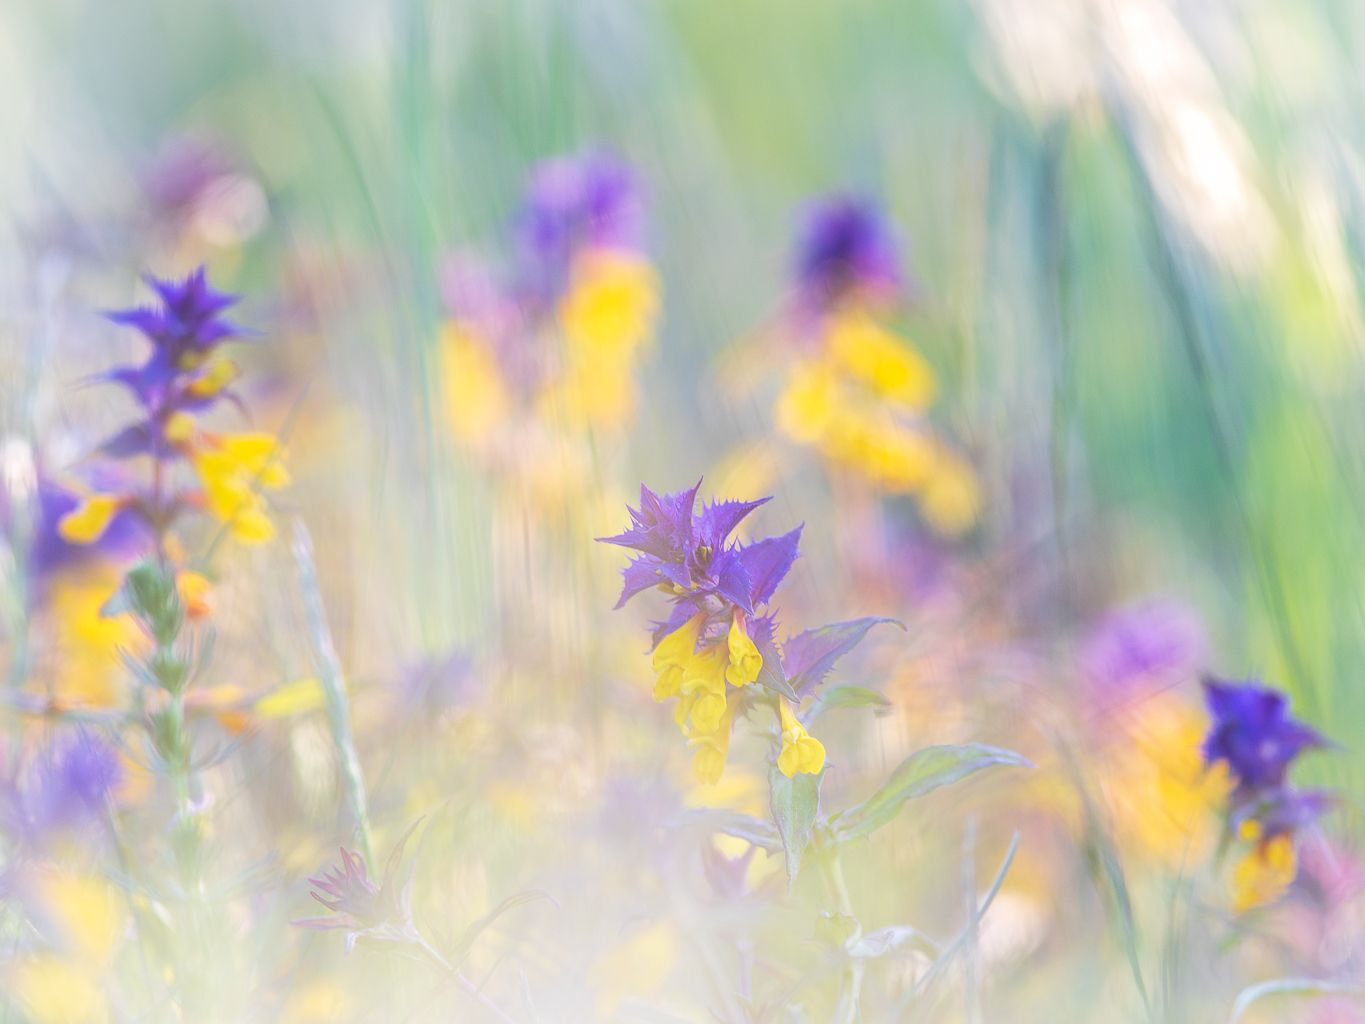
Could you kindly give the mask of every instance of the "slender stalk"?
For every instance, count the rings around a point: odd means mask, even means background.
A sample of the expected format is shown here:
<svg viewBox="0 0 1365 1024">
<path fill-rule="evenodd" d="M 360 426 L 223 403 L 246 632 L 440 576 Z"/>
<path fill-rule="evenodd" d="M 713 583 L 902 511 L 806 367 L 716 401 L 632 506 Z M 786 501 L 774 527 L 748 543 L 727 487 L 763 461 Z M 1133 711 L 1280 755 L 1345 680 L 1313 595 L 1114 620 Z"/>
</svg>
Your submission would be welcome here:
<svg viewBox="0 0 1365 1024">
<path fill-rule="evenodd" d="M 324 695 L 332 738 L 338 754 L 362 852 L 371 871 L 375 868 L 363 774 L 350 723 L 349 704 L 344 677 L 332 638 L 318 582 L 311 538 L 303 522 L 297 519 L 294 524 L 294 553 L 306 608 L 316 667 Z"/>
</svg>

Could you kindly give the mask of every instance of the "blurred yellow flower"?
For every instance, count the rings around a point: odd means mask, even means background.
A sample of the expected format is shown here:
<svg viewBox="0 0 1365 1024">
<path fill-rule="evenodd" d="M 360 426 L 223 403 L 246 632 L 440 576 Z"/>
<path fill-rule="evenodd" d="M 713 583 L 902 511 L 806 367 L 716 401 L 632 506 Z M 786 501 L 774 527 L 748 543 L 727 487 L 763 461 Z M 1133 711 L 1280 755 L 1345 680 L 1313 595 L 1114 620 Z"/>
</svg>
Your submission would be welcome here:
<svg viewBox="0 0 1365 1024">
<path fill-rule="evenodd" d="M 846 374 L 889 402 L 914 411 L 921 411 L 931 405 L 936 389 L 935 375 L 928 362 L 907 343 L 881 326 L 868 313 L 856 308 L 849 308 L 832 317 L 826 328 L 825 339 L 827 349 L 833 359 Z"/>
<path fill-rule="evenodd" d="M 503 421 L 507 414 L 508 396 L 495 356 L 487 339 L 474 327 L 460 321 L 450 321 L 441 330 L 441 367 L 446 409 L 451 428 L 457 440 L 467 443 L 476 443 L 485 440 Z"/>
<path fill-rule="evenodd" d="M 95 543 L 105 532 L 113 518 L 127 501 L 121 495 L 94 494 L 86 497 L 74 508 L 59 520 L 57 529 L 60 536 L 69 543 L 83 545 Z"/>
<path fill-rule="evenodd" d="M 660 286 L 657 273 L 647 261 L 627 253 L 600 249 L 580 257 L 575 263 L 573 277 L 569 290 L 559 307 L 559 320 L 566 339 L 577 356 L 586 356 L 589 365 L 595 370 L 628 367 L 639 347 L 650 337 L 658 310 Z"/>
<path fill-rule="evenodd" d="M 1275 901 L 1280 897 L 1294 880 L 1297 870 L 1297 859 L 1292 835 L 1280 834 L 1269 839 L 1258 842 L 1238 861 L 1233 870 L 1232 885 L 1233 909 L 1240 914 Z"/>
<path fill-rule="evenodd" d="M 96 1024 L 110 1019 L 111 1006 L 99 986 L 86 970 L 56 955 L 44 954 L 23 960 L 15 967 L 11 976 L 12 990 L 33 1024 Z"/>
<path fill-rule="evenodd" d="M 265 511 L 265 502 L 260 493 L 260 488 L 277 489 L 286 485 L 290 479 L 282 461 L 279 442 L 273 435 L 261 432 L 209 437 L 191 454 L 191 460 L 203 486 L 208 506 L 213 515 L 229 526 L 232 536 L 244 543 L 263 543 L 274 537 L 274 526 Z"/>
</svg>

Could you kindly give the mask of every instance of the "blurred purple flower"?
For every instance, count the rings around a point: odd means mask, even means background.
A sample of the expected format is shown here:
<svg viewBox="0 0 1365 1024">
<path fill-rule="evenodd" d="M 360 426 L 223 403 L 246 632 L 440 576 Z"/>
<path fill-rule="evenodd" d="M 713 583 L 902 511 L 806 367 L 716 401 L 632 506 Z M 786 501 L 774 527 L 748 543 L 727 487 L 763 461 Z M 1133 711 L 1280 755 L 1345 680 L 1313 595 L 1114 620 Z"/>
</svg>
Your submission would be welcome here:
<svg viewBox="0 0 1365 1024">
<path fill-rule="evenodd" d="M 758 847 L 751 845 L 738 857 L 729 857 L 718 849 L 712 841 L 708 841 L 701 847 L 701 854 L 703 873 L 715 896 L 723 903 L 733 903 L 749 893 L 748 874 L 751 861 Z"/>
<path fill-rule="evenodd" d="M 154 349 L 144 365 L 119 367 L 107 374 L 107 379 L 127 386 L 152 416 L 162 416 L 173 408 L 196 408 L 217 399 L 221 391 L 196 389 L 190 379 L 214 348 L 226 340 L 245 336 L 248 332 L 223 317 L 224 312 L 239 301 L 239 297 L 212 289 L 202 265 L 181 281 L 148 277 L 147 282 L 157 295 L 158 304 L 110 312 L 107 317 L 115 323 L 134 327 L 150 341 Z"/>
<path fill-rule="evenodd" d="M 1206 638 L 1198 618 L 1186 607 L 1176 602 L 1154 600 L 1137 603 L 1109 612 L 1092 630 L 1084 642 L 1079 658 L 1083 674 L 1093 686 L 1122 690 L 1153 683 L 1174 683 L 1196 672 L 1207 655 Z"/>
<path fill-rule="evenodd" d="M 142 185 L 152 209 L 165 216 L 182 216 L 190 212 L 206 191 L 218 181 L 236 172 L 235 163 L 220 144 L 204 138 L 184 136 L 172 139 L 160 148 L 142 175 Z"/>
<path fill-rule="evenodd" d="M 1225 762 L 1235 778 L 1239 795 L 1244 797 L 1283 786 L 1289 764 L 1306 749 L 1325 746 L 1326 742 L 1318 732 L 1288 715 L 1286 698 L 1282 693 L 1250 683 L 1240 684 L 1207 679 L 1204 683 L 1207 704 L 1214 718 L 1214 723 L 1202 751 L 1208 763 Z"/>
<path fill-rule="evenodd" d="M 562 293 L 568 282 L 573 258 L 584 247 L 639 251 L 644 245 L 645 223 L 643 194 L 631 167 L 610 153 L 598 151 L 549 159 L 538 165 L 532 175 L 515 225 L 519 283 L 530 303 L 546 304 Z"/>
<path fill-rule="evenodd" d="M 817 315 L 828 311 L 852 296 L 883 300 L 896 296 L 904 286 L 900 252 L 889 223 L 875 206 L 857 197 L 835 194 L 816 199 L 805 211 L 798 236 L 794 271 L 800 304 L 805 312 Z"/>
<path fill-rule="evenodd" d="M 21 784 L 8 786 L 5 799 L 6 832 L 23 836 L 35 844 L 56 832 L 77 828 L 99 816 L 122 779 L 122 767 L 116 750 L 104 740 L 82 731 L 49 748 L 34 766 L 30 775 Z"/>
</svg>

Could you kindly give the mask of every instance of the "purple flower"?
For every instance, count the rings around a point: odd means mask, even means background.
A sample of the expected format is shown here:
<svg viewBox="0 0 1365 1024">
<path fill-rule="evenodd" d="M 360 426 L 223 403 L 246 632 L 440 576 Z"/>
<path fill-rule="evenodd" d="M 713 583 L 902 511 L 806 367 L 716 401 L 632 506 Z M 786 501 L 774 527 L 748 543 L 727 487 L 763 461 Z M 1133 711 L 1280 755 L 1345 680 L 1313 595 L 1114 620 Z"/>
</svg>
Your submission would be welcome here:
<svg viewBox="0 0 1365 1024">
<path fill-rule="evenodd" d="M 643 590 L 658 586 L 670 592 L 675 603 L 673 615 L 656 632 L 656 642 L 699 612 L 721 613 L 735 607 L 749 615 L 768 602 L 796 559 L 801 527 L 785 535 L 745 545 L 728 540 L 741 521 L 770 498 L 747 501 L 717 501 L 695 509 L 700 480 L 691 489 L 673 494 L 657 494 L 642 484 L 639 509 L 628 508 L 633 526 L 619 535 L 597 539 L 640 552 L 623 571 L 624 583 L 617 609 Z"/>
<path fill-rule="evenodd" d="M 115 323 L 134 327 L 153 345 L 152 353 L 143 365 L 119 367 L 107 374 L 107 379 L 127 386 L 155 419 L 177 409 L 196 409 L 210 404 L 224 393 L 216 381 L 205 382 L 198 374 L 212 351 L 225 341 L 245 336 L 248 332 L 223 317 L 224 312 L 239 301 L 239 297 L 212 289 L 202 266 L 180 281 L 147 277 L 147 282 L 157 295 L 158 303 L 108 313 L 108 318 Z"/>
<path fill-rule="evenodd" d="M 531 178 L 515 227 L 520 285 L 531 303 L 548 304 L 567 286 L 573 258 L 582 248 L 643 249 L 645 229 L 643 194 L 630 167 L 615 156 L 600 151 L 549 159 L 538 165 Z"/>
<path fill-rule="evenodd" d="M 807 208 L 799 231 L 794 269 L 801 305 L 809 312 L 815 314 L 826 312 L 852 296 L 883 299 L 895 296 L 904 286 L 900 252 L 890 227 L 881 212 L 868 202 L 851 196 L 835 194 L 821 198 Z"/>
<path fill-rule="evenodd" d="M 1280 787 L 1284 784 L 1289 764 L 1306 749 L 1325 746 L 1326 742 L 1317 731 L 1289 716 L 1286 698 L 1282 693 L 1250 683 L 1242 684 L 1206 679 L 1204 683 L 1206 701 L 1214 719 L 1214 724 L 1204 743 L 1203 752 L 1207 763 L 1224 762 L 1236 779 L 1238 793 L 1242 799 Z"/>
<path fill-rule="evenodd" d="M 1123 690 L 1142 684 L 1175 682 L 1196 672 L 1207 654 L 1206 640 L 1199 620 L 1182 604 L 1164 601 L 1146 601 L 1116 610 L 1105 616 L 1086 638 L 1079 659 L 1084 676 L 1095 686 Z"/>
<path fill-rule="evenodd" d="M 381 941 L 421 944 L 411 914 L 408 884 L 398 879 L 403 850 L 420 818 L 396 844 L 389 856 L 382 881 L 376 886 L 369 876 L 363 858 L 356 852 L 340 848 L 341 863 L 308 882 L 314 887 L 310 895 L 330 911 L 330 916 L 295 920 L 294 926 L 321 930 L 346 929 L 346 948 L 349 953 L 359 938 Z"/>
<path fill-rule="evenodd" d="M 85 732 L 78 732 L 62 742 L 53 745 L 37 762 L 28 778 L 22 785 L 9 787 L 5 802 L 6 830 L 36 843 L 54 832 L 77 828 L 97 818 L 122 779 L 122 767 L 115 749 L 105 741 Z"/>
</svg>

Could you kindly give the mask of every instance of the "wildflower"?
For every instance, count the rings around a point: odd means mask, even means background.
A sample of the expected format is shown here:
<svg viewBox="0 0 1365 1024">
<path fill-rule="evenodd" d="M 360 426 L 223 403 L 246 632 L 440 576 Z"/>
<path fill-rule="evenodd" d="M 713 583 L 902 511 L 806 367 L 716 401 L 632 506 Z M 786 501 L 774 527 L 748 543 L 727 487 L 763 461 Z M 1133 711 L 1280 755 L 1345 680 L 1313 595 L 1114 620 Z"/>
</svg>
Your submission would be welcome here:
<svg viewBox="0 0 1365 1024">
<path fill-rule="evenodd" d="M 652 666 L 656 674 L 654 693 L 656 700 L 678 699 L 673 716 L 694 749 L 693 772 L 700 781 L 713 782 L 720 778 L 728 752 L 730 730 L 740 703 L 734 692 L 758 680 L 765 662 L 760 644 L 771 643 L 773 620 L 765 608 L 796 558 L 801 529 L 746 545 L 729 539 L 742 520 L 767 501 L 722 501 L 696 508 L 697 485 L 683 492 L 660 495 L 642 485 L 639 508 L 628 509 L 633 525 L 626 532 L 599 540 L 639 552 L 623 571 L 624 584 L 617 608 L 641 592 L 656 587 L 668 594 L 674 609 L 653 631 Z"/>
<path fill-rule="evenodd" d="M 773 412 L 778 428 L 795 442 L 815 448 L 828 463 L 888 493 L 914 495 L 926 525 L 944 537 L 957 537 L 971 528 L 980 516 L 981 496 L 972 470 L 924 421 L 938 388 L 935 373 L 920 351 L 881 322 L 878 311 L 903 290 L 900 256 L 886 221 L 870 204 L 836 195 L 817 202 L 808 213 L 797 240 L 795 264 L 796 308 L 792 331 L 802 343 L 802 357 L 792 365 Z"/>
<path fill-rule="evenodd" d="M 527 299 L 545 304 L 564 294 L 581 252 L 638 253 L 644 246 L 644 197 L 628 165 L 606 152 L 555 157 L 538 165 L 528 186 L 516 226 L 519 283 Z"/>
<path fill-rule="evenodd" d="M 1207 764 L 1225 764 L 1235 782 L 1228 821 L 1239 839 L 1252 845 L 1235 867 L 1233 876 L 1234 906 L 1240 912 L 1277 899 L 1294 879 L 1296 868 L 1294 834 L 1314 821 L 1331 803 L 1327 793 L 1297 790 L 1286 781 L 1290 765 L 1303 751 L 1328 745 L 1317 731 L 1289 716 L 1284 694 L 1251 683 L 1237 684 L 1208 679 L 1204 683 L 1206 700 L 1215 720 L 1202 748 Z"/>
<path fill-rule="evenodd" d="M 1207 702 L 1216 720 L 1203 748 L 1208 762 L 1224 761 L 1236 777 L 1239 793 L 1249 794 L 1280 786 L 1284 781 L 1289 764 L 1305 749 L 1324 746 L 1326 742 L 1316 731 L 1288 716 L 1286 698 L 1282 693 L 1252 684 L 1230 684 L 1209 679 L 1204 684 Z"/>
<path fill-rule="evenodd" d="M 786 700 L 778 700 L 779 716 L 782 733 L 782 745 L 777 761 L 778 769 L 790 779 L 799 773 L 818 774 L 824 767 L 826 752 L 822 743 L 810 735 L 794 713 Z"/>
<path fill-rule="evenodd" d="M 303 919 L 292 922 L 295 926 L 323 930 L 346 930 L 346 948 L 349 953 L 360 939 L 422 945 L 411 915 L 409 885 L 398 878 L 404 847 L 416 827 L 415 823 L 394 847 L 388 858 L 382 880 L 378 886 L 370 879 L 364 860 L 359 853 L 340 848 L 341 866 L 331 868 L 320 877 L 308 879 L 314 889 L 309 894 L 330 911 L 332 916 Z"/>
<path fill-rule="evenodd" d="M 151 352 L 142 363 L 117 367 L 104 377 L 129 389 L 142 407 L 142 418 L 106 441 L 100 451 L 115 460 L 147 454 L 159 463 L 187 459 L 201 482 L 205 504 L 242 541 L 259 542 L 274 535 L 258 488 L 280 488 L 288 479 L 279 458 L 279 443 L 269 434 L 216 435 L 199 430 L 195 417 L 223 399 L 235 399 L 230 387 L 238 373 L 236 365 L 219 351 L 221 345 L 247 333 L 224 317 L 226 312 L 239 298 L 212 289 L 202 266 L 181 281 L 147 278 L 160 302 L 108 314 L 113 322 L 135 327 L 151 344 Z M 152 494 L 93 493 L 63 517 L 58 527 L 62 537 L 72 543 L 88 544 L 98 540 L 123 508 L 132 508 L 163 537 L 171 519 L 186 505 L 181 496 L 161 494 L 162 478 L 157 473 Z"/>
<path fill-rule="evenodd" d="M 816 201 L 806 211 L 798 238 L 795 274 L 801 304 L 813 312 L 824 312 L 851 301 L 859 302 L 891 298 L 903 288 L 900 252 L 888 223 L 878 210 L 868 202 L 851 196 L 833 195 Z"/>
</svg>

